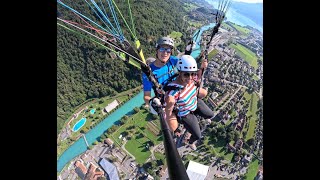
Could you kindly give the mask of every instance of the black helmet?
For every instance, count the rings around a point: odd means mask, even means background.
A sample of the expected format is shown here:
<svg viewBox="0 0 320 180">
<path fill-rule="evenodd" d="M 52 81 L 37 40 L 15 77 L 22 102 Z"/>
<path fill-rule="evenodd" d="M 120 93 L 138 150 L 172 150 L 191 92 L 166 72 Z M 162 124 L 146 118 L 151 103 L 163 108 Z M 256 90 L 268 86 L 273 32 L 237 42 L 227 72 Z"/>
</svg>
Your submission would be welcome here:
<svg viewBox="0 0 320 180">
<path fill-rule="evenodd" d="M 168 37 L 162 37 L 158 39 L 156 46 L 156 48 L 159 48 L 160 45 L 168 45 L 172 48 L 174 48 L 174 43 L 173 39 L 172 39 Z"/>
</svg>

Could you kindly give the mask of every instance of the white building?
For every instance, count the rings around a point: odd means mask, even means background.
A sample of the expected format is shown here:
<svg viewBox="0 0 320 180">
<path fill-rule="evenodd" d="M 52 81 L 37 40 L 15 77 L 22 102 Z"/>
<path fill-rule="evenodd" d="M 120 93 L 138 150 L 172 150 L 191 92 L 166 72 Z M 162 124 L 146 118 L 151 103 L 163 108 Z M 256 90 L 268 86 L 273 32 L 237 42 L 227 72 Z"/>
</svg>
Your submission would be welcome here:
<svg viewBox="0 0 320 180">
<path fill-rule="evenodd" d="M 107 105 L 104 109 L 107 113 L 111 112 L 114 108 L 116 108 L 119 104 L 118 100 L 114 100 L 114 101 Z"/>
<path fill-rule="evenodd" d="M 204 180 L 207 175 L 209 168 L 209 166 L 204 165 L 190 160 L 189 163 L 188 167 L 187 168 L 187 173 L 189 177 L 190 180 Z"/>
</svg>

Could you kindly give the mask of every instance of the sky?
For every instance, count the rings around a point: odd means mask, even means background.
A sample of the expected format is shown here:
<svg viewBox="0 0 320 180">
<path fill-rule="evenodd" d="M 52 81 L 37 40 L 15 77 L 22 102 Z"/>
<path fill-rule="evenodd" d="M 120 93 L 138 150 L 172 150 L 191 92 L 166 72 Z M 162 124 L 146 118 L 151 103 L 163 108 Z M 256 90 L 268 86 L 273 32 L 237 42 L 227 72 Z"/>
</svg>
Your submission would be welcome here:
<svg viewBox="0 0 320 180">
<path fill-rule="evenodd" d="M 232 0 L 235 1 L 239 2 L 252 3 L 263 3 L 263 0 Z"/>
</svg>

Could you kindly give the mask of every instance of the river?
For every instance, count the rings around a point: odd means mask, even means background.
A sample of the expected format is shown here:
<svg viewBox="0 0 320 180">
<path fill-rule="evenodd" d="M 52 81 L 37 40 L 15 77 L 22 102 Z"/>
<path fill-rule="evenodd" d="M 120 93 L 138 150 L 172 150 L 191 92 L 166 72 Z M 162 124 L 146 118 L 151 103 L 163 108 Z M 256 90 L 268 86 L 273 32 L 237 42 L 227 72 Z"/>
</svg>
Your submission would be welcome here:
<svg viewBox="0 0 320 180">
<path fill-rule="evenodd" d="M 112 113 L 100 123 L 92 129 L 85 135 L 89 145 L 96 141 L 98 137 L 99 137 L 110 127 L 116 122 L 119 120 L 125 115 L 131 112 L 135 107 L 139 107 L 144 103 L 143 98 L 143 93 L 142 91 L 134 97 L 128 101 L 118 109 L 116 110 Z M 59 158 L 57 162 L 57 168 L 58 172 L 60 172 L 66 164 L 74 158 L 85 152 L 87 148 L 86 144 L 83 138 L 80 138 L 65 151 Z"/>
</svg>

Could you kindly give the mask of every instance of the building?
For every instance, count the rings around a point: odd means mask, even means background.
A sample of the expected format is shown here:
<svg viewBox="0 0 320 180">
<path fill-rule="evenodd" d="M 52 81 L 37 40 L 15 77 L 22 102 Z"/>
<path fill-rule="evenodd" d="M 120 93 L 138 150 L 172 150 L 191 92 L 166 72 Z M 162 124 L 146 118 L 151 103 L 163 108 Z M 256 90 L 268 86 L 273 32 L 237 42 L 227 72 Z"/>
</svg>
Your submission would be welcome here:
<svg viewBox="0 0 320 180">
<path fill-rule="evenodd" d="M 109 104 L 104 108 L 104 111 L 108 113 L 110 112 L 119 105 L 119 101 L 117 99 L 115 100 Z"/>
<path fill-rule="evenodd" d="M 218 93 L 217 92 L 213 92 L 211 95 L 212 100 L 213 100 L 218 97 Z"/>
<path fill-rule="evenodd" d="M 104 172 L 101 170 L 95 165 L 91 162 L 90 161 L 90 165 L 88 169 L 87 168 L 84 164 L 84 162 L 80 159 L 81 160 L 77 160 L 75 163 L 76 168 L 75 169 L 76 174 L 78 175 L 81 180 L 97 180 L 98 177 L 102 177 L 104 176 Z"/>
<path fill-rule="evenodd" d="M 80 178 L 83 179 L 84 179 L 86 174 L 88 171 L 85 165 L 84 165 L 82 160 L 77 160 L 74 165 L 76 166 L 75 171 Z"/>
<path fill-rule="evenodd" d="M 190 160 L 187 168 L 187 173 L 189 177 L 190 180 L 204 180 L 206 178 L 209 168 L 209 166 L 204 165 Z"/>
<path fill-rule="evenodd" d="M 106 177 L 108 176 L 108 179 L 115 180 L 119 180 L 119 177 L 118 172 L 116 166 L 115 166 L 107 160 L 104 158 L 102 158 L 99 162 L 99 164 L 106 173 L 107 174 Z"/>
<path fill-rule="evenodd" d="M 90 161 L 90 165 L 88 171 L 86 175 L 85 180 L 97 180 L 99 176 L 100 177 L 104 177 L 104 172 L 99 168 L 91 162 Z"/>
<path fill-rule="evenodd" d="M 106 143 L 107 145 L 112 147 L 114 143 L 110 138 L 106 138 L 104 141 L 105 145 Z"/>
</svg>

